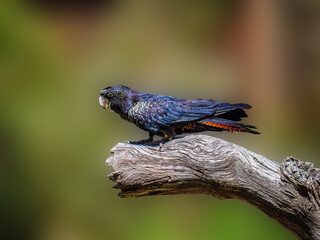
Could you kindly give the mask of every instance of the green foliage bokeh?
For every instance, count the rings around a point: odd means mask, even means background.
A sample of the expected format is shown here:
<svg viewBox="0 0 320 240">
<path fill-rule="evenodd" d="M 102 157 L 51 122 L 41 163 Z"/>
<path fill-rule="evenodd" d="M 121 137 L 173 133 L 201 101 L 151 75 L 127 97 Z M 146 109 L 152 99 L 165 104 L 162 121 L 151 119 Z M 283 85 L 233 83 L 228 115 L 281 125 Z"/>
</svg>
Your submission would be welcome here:
<svg viewBox="0 0 320 240">
<path fill-rule="evenodd" d="M 212 98 L 222 101 L 255 101 L 245 94 L 240 81 L 223 73 L 209 54 L 218 30 L 223 27 L 220 23 L 231 8 L 232 0 L 225 7 L 222 0 L 215 4 L 204 1 L 203 5 L 177 2 L 164 10 L 144 1 L 122 1 L 111 10 L 102 10 L 97 13 L 59 13 L 49 10 L 42 10 L 19 1 L 3 1 L 0 14 L 1 128 L 1 205 L 5 206 L 3 223 L 8 238 L 59 240 L 106 239 L 185 239 L 294 239 L 293 234 L 255 208 L 238 200 L 221 201 L 208 196 L 159 196 L 131 199 L 121 199 L 117 196 L 118 190 L 111 188 L 115 184 L 106 177 L 113 170 L 103 162 L 110 156 L 109 150 L 118 142 L 126 140 L 137 140 L 148 136 L 142 131 L 99 106 L 98 97 L 101 89 L 114 84 L 124 84 L 137 90 L 186 98 Z M 254 108 L 249 113 L 249 122 L 260 127 L 261 136 L 207 133 L 232 141 L 277 161 L 281 161 L 287 154 L 315 161 L 316 150 L 310 151 L 310 144 L 294 143 L 288 130 L 279 127 L 288 123 L 281 119 L 277 127 L 273 115 L 266 113 L 264 118 L 257 117 L 263 110 Z M 275 108 L 275 112 L 281 112 L 285 119 L 285 109 Z M 307 139 L 315 139 L 315 133 Z"/>
</svg>

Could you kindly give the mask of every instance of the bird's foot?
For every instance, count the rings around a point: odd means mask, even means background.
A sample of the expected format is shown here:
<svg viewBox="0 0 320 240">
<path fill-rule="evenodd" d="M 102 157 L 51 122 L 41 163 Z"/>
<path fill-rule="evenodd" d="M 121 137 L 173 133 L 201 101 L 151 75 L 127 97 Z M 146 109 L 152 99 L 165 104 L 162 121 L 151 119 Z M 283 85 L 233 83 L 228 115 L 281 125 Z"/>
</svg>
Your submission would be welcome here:
<svg viewBox="0 0 320 240">
<path fill-rule="evenodd" d="M 171 136 L 170 138 L 164 139 L 161 140 L 159 146 L 159 151 L 161 151 L 164 144 L 167 142 L 171 141 L 173 139 Z"/>
<path fill-rule="evenodd" d="M 144 144 L 149 143 L 153 141 L 152 139 L 143 139 L 145 140 L 133 141 L 125 141 L 125 143 L 134 144 Z"/>
<path fill-rule="evenodd" d="M 163 142 L 160 142 L 159 147 L 159 151 L 161 151 L 163 144 Z"/>
</svg>

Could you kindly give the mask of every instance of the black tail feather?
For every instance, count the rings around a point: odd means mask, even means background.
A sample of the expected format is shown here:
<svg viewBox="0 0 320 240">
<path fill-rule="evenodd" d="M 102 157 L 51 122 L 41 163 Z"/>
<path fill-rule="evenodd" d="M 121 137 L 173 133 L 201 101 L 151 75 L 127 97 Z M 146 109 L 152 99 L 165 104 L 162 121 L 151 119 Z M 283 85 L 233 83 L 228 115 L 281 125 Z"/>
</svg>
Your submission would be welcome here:
<svg viewBox="0 0 320 240">
<path fill-rule="evenodd" d="M 251 107 L 250 105 L 241 103 L 239 104 L 220 103 L 214 115 L 220 118 L 227 119 L 235 121 L 239 121 L 243 118 L 247 117 L 247 115 L 245 111 L 242 109 L 250 109 Z"/>
</svg>

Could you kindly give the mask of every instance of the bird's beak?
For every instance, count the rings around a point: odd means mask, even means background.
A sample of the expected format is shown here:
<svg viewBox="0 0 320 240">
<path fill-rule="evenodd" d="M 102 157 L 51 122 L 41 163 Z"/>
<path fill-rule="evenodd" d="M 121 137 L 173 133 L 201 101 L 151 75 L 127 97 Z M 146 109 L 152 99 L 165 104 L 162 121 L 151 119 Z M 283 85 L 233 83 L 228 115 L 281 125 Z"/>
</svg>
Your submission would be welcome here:
<svg viewBox="0 0 320 240">
<path fill-rule="evenodd" d="M 100 96 L 99 99 L 99 104 L 104 108 L 110 110 L 110 103 L 109 99 L 103 98 L 105 97 Z"/>
</svg>

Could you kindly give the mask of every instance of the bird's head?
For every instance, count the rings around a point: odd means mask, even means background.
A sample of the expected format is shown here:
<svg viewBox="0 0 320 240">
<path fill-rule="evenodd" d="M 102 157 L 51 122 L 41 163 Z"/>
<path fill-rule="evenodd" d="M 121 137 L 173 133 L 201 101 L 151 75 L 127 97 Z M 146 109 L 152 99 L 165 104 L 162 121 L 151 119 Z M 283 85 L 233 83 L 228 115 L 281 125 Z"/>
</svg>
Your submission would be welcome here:
<svg viewBox="0 0 320 240">
<path fill-rule="evenodd" d="M 112 110 L 118 113 L 120 113 L 124 112 L 127 106 L 126 106 L 130 96 L 134 91 L 127 87 L 122 85 L 116 85 L 118 86 L 113 86 L 105 88 L 106 89 L 101 90 L 99 100 L 100 105 L 104 108 L 110 110 Z"/>
</svg>

